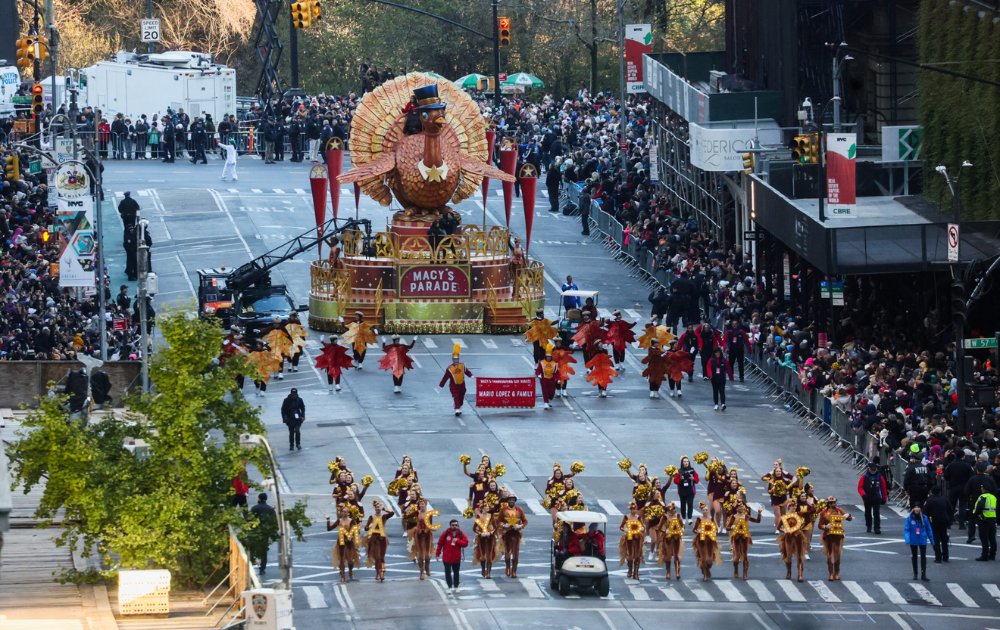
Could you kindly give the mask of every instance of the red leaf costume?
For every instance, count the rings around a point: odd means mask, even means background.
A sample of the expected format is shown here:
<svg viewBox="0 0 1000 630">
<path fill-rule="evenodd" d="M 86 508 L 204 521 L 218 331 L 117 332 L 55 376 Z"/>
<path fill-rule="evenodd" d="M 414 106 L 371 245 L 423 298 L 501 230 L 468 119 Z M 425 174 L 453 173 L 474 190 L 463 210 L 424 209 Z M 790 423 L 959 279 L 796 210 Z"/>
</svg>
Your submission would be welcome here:
<svg viewBox="0 0 1000 630">
<path fill-rule="evenodd" d="M 384 347 L 385 351 L 385 355 L 379 359 L 379 365 L 381 370 L 391 370 L 392 375 L 398 378 L 402 376 L 407 369 L 413 369 L 412 359 L 408 355 L 409 347 L 404 345 L 390 345 Z"/>
<path fill-rule="evenodd" d="M 322 354 L 317 357 L 315 367 L 319 369 L 327 369 L 330 376 L 337 378 L 347 369 L 352 367 L 352 359 L 347 355 L 348 350 L 347 346 L 330 344 L 323 342 Z"/>
<path fill-rule="evenodd" d="M 682 381 L 684 372 L 693 372 L 693 363 L 688 352 L 681 350 L 667 352 L 664 358 L 666 365 L 665 370 L 670 379 L 676 382 Z"/>
<path fill-rule="evenodd" d="M 586 377 L 587 381 L 606 389 L 608 385 L 612 382 L 612 377 L 616 377 L 618 374 L 613 368 L 611 359 L 606 352 L 598 352 L 586 365 L 587 368 L 592 368 L 592 372 Z"/>
<path fill-rule="evenodd" d="M 605 343 L 611 344 L 616 352 L 624 352 L 627 343 L 635 342 L 636 338 L 632 329 L 636 324 L 635 322 L 629 323 L 622 320 L 618 320 L 611 323 L 604 339 Z"/>
<path fill-rule="evenodd" d="M 578 331 L 571 339 L 581 348 L 593 348 L 593 343 L 604 340 L 607 333 L 601 326 L 600 322 L 592 321 L 592 322 L 580 324 Z"/>
<path fill-rule="evenodd" d="M 642 374 L 650 383 L 662 384 L 666 377 L 667 368 L 667 364 L 661 348 L 649 348 L 647 356 L 642 359 L 641 363 L 647 366 Z"/>
<path fill-rule="evenodd" d="M 569 365 L 577 363 L 576 359 L 572 357 L 571 351 L 560 348 L 552 351 L 553 360 L 559 365 L 558 372 L 558 381 L 567 381 L 571 375 L 575 374 L 575 370 Z"/>
</svg>

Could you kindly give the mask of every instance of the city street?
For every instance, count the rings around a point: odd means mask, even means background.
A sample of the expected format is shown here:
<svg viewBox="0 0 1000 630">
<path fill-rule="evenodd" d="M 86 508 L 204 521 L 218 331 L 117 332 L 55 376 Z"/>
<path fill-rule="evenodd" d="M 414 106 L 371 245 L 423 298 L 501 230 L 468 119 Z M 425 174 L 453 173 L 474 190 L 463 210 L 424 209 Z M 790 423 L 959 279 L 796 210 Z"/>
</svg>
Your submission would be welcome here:
<svg viewBox="0 0 1000 630">
<path fill-rule="evenodd" d="M 416 369 L 406 374 L 401 394 L 393 394 L 390 376 L 377 368 L 381 348 L 371 347 L 362 370 L 350 370 L 339 393 L 328 392 L 325 376 L 312 367 L 323 332 L 312 331 L 301 371 L 271 380 L 265 397 L 255 398 L 250 382 L 243 393 L 260 406 L 280 468 L 280 490 L 290 500 L 308 498 L 312 525 L 306 543 L 294 543 L 294 619 L 296 628 L 455 628 L 469 630 L 524 627 L 643 629 L 671 627 L 822 628 L 861 623 L 889 628 L 966 629 L 1000 627 L 1000 581 L 996 563 L 975 563 L 980 545 L 965 545 L 965 532 L 953 527 L 951 563 L 928 565 L 929 582 L 912 581 L 909 549 L 903 542 L 903 510 L 891 505 L 883 509 L 882 536 L 866 535 L 855 470 L 750 379 L 727 384 L 727 411 L 713 411 L 710 385 L 699 377 L 684 386 L 684 398 L 650 399 L 640 362 L 646 351 L 629 348 L 626 371 L 615 380 L 604 399 L 584 380 L 581 354 L 566 399 L 555 399 L 552 410 L 533 410 L 476 409 L 471 386 L 463 416 L 453 416 L 450 395 L 438 385 L 456 342 L 474 376 L 509 377 L 533 375 L 531 348 L 520 335 L 422 335 L 411 353 Z M 105 248 L 114 294 L 124 279 L 120 220 L 113 208 L 129 190 L 151 224 L 153 269 L 160 278 L 154 305 L 193 308 L 199 268 L 237 267 L 315 226 L 306 163 L 266 165 L 251 156 L 239 157 L 237 182 L 219 180 L 223 162 L 211 155 L 207 164 L 105 161 Z M 342 454 L 358 480 L 366 474 L 376 478 L 365 497 L 396 507 L 385 491 L 404 455 L 410 455 L 420 476 L 420 486 L 442 523 L 456 517 L 471 539 L 471 522 L 459 516 L 467 504 L 468 482 L 458 458 L 465 453 L 475 461 L 484 453 L 507 468 L 499 482 L 514 492 L 528 519 L 518 579 L 505 578 L 501 560 L 491 581 L 482 578 L 467 549 L 458 596 L 446 592 L 441 562 L 431 562 L 432 579 L 421 583 L 416 565 L 408 560 L 398 514 L 386 524 L 390 536 L 385 583 L 374 582 L 374 569 L 355 569 L 355 579 L 343 585 L 329 553 L 337 532 L 326 533 L 323 515 L 334 515 L 327 463 Z M 652 562 L 641 567 L 639 580 L 627 579 L 618 562 L 619 524 L 631 498 L 632 481 L 617 466 L 621 459 L 647 464 L 653 476 L 702 450 L 738 468 L 753 507 L 764 505 L 763 523 L 752 526 L 750 580 L 732 579 L 727 541 L 711 582 L 702 583 L 687 533 L 681 580 L 665 581 L 663 567 Z M 601 316 L 618 309 L 640 329 L 649 317 L 648 292 L 593 238 L 581 235 L 580 219 L 550 212 L 548 195 L 540 185 L 529 255 L 546 264 L 546 316 L 555 319 L 560 285 L 570 274 L 581 289 L 598 291 Z M 847 539 L 840 582 L 829 582 L 817 531 L 803 583 L 784 580 L 765 483 L 759 480 L 780 457 L 788 471 L 808 465 L 818 498 L 834 494 L 855 520 L 845 525 Z M 575 480 L 589 510 L 608 514 L 608 561 L 612 576 L 610 596 L 575 591 L 564 599 L 549 586 L 550 515 L 540 504 L 554 461 L 566 468 L 576 460 L 587 467 Z M 301 451 L 288 452 L 279 406 L 293 386 L 307 405 Z M 310 252 L 277 268 L 272 281 L 287 284 L 298 303 L 308 303 Z M 394 210 L 362 196 L 360 214 L 381 231 Z M 491 182 L 485 217 L 488 224 L 504 224 L 500 182 Z M 482 194 L 457 206 L 467 224 L 483 222 Z M 516 198 L 509 227 L 524 240 L 523 204 Z M 355 216 L 353 192 L 344 185 L 339 216 Z M 272 548 L 265 581 L 277 581 L 276 548 Z M 706 495 L 702 480 L 695 502 Z M 664 499 L 678 499 L 672 487 Z"/>
</svg>

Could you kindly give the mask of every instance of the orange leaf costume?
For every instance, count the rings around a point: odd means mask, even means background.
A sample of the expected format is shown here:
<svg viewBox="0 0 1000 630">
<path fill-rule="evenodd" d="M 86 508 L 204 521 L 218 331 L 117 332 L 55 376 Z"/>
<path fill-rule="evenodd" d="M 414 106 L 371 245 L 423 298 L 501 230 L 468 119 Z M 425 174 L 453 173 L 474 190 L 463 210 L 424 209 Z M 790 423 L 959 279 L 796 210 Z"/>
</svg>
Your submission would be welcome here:
<svg viewBox="0 0 1000 630">
<path fill-rule="evenodd" d="M 405 370 L 413 368 L 412 360 L 408 355 L 408 347 L 404 345 L 391 345 L 386 347 L 385 354 L 379 360 L 380 369 L 385 370 L 391 370 L 393 376 L 399 378 L 404 374 Z"/>
<path fill-rule="evenodd" d="M 651 340 L 655 338 L 659 339 L 661 348 L 666 348 L 675 337 L 666 326 L 654 326 L 651 322 L 645 325 L 643 334 L 638 339 L 640 349 L 648 349 L 651 345 Z"/>
<path fill-rule="evenodd" d="M 267 343 L 276 360 L 280 361 L 282 356 L 286 356 L 290 357 L 294 354 L 293 350 L 293 344 L 292 340 L 286 332 L 279 329 L 274 329 L 262 338 L 265 343 Z"/>
<path fill-rule="evenodd" d="M 587 381 L 606 389 L 608 385 L 612 382 L 612 378 L 619 375 L 613 368 L 611 359 L 606 352 L 598 352 L 586 365 L 587 368 L 592 368 L 592 372 L 586 377 Z"/>
<path fill-rule="evenodd" d="M 607 332 L 601 326 L 600 322 L 592 321 L 592 322 L 580 324 L 578 331 L 572 338 L 572 341 L 582 348 L 592 347 L 595 342 L 603 341 Z"/>
<path fill-rule="evenodd" d="M 560 348 L 552 351 L 553 360 L 558 364 L 558 381 L 567 381 L 570 375 L 575 374 L 575 370 L 569 365 L 572 363 L 574 364 L 578 362 L 572 357 L 572 353 L 568 350 Z"/>
<path fill-rule="evenodd" d="M 280 368 L 281 360 L 277 358 L 273 352 L 267 351 L 256 351 L 249 354 L 248 362 L 256 371 L 257 375 L 256 380 L 266 383 L 269 381 L 272 372 L 277 372 Z"/>
<path fill-rule="evenodd" d="M 557 331 L 553 326 L 549 319 L 535 319 L 530 321 L 530 326 L 525 333 L 526 340 L 530 343 L 538 342 L 543 346 L 557 335 Z"/>
<path fill-rule="evenodd" d="M 316 358 L 316 368 L 321 369 L 327 369 L 330 376 L 337 378 L 347 369 L 352 367 L 352 359 L 347 355 L 347 346 L 324 343 L 323 346 L 322 354 Z"/>
<path fill-rule="evenodd" d="M 641 363 L 647 366 L 642 373 L 643 377 L 647 378 L 650 383 L 662 384 L 666 377 L 667 369 L 667 363 L 661 349 L 650 347 L 647 356 L 642 359 Z"/>
<path fill-rule="evenodd" d="M 366 322 L 352 322 L 347 325 L 348 329 L 343 336 L 343 340 L 346 345 L 353 345 L 355 349 L 359 354 L 365 352 L 367 348 L 367 344 L 376 342 L 376 336 L 372 329 L 372 325 Z"/>
<path fill-rule="evenodd" d="M 692 373 L 695 365 L 686 351 L 680 350 L 667 352 L 664 358 L 665 362 L 665 370 L 670 379 L 676 382 L 681 381 L 685 372 Z"/>
<path fill-rule="evenodd" d="M 635 341 L 636 337 L 632 330 L 635 326 L 636 322 L 629 323 L 621 320 L 611 322 L 605 338 L 605 342 L 612 345 L 617 352 L 623 352 L 627 344 Z"/>
<path fill-rule="evenodd" d="M 286 331 L 291 339 L 293 345 L 300 349 L 304 349 L 306 345 L 305 338 L 310 336 L 303 326 L 299 324 L 290 323 L 286 325 Z"/>
</svg>

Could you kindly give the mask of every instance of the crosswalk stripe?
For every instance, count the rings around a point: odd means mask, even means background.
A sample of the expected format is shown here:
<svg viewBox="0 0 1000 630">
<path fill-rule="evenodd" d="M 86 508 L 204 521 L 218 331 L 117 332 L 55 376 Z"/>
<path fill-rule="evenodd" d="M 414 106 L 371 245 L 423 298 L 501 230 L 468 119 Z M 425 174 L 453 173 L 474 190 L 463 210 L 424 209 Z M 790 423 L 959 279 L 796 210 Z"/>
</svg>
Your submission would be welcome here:
<svg viewBox="0 0 1000 630">
<path fill-rule="evenodd" d="M 700 586 L 697 582 L 689 580 L 683 580 L 684 584 L 689 588 L 699 601 L 715 601 L 711 594 Z"/>
<path fill-rule="evenodd" d="M 791 580 L 777 580 L 779 585 L 791 601 L 802 602 L 806 601 L 806 599 Z"/>
<path fill-rule="evenodd" d="M 668 586 L 664 587 L 660 587 L 659 590 L 666 596 L 668 600 L 673 601 L 683 601 L 684 599 L 682 595 L 672 586 Z"/>
<path fill-rule="evenodd" d="M 497 196 L 502 197 L 503 197 L 503 191 L 501 190 L 497 190 L 496 192 Z"/>
<path fill-rule="evenodd" d="M 481 578 L 477 581 L 484 592 L 492 592 L 496 593 L 500 592 L 500 588 L 494 580 L 490 579 Z"/>
<path fill-rule="evenodd" d="M 995 584 L 983 584 L 984 589 L 988 592 L 988 594 L 996 599 L 999 604 L 1000 602 L 1000 588 Z"/>
<path fill-rule="evenodd" d="M 348 188 L 343 188 L 342 186 L 341 190 L 341 194 L 344 195 L 349 195 L 353 194 L 352 190 Z"/>
<path fill-rule="evenodd" d="M 774 597 L 766 587 L 760 580 L 748 580 L 747 583 L 754 591 L 760 601 L 767 602 L 775 601 Z"/>
<path fill-rule="evenodd" d="M 468 501 L 465 499 L 460 499 L 454 498 L 450 499 L 457 509 L 460 514 L 468 507 Z"/>
<path fill-rule="evenodd" d="M 497 346 L 494 340 L 487 338 L 483 338 L 482 341 L 485 347 L 488 348 L 493 349 L 497 349 Z"/>
<path fill-rule="evenodd" d="M 827 585 L 820 581 L 809 581 L 810 586 L 816 590 L 816 591 L 825 602 L 833 603 L 837 603 L 841 602 L 840 598 L 835 595 L 827 586 Z"/>
<path fill-rule="evenodd" d="M 968 595 L 960 585 L 956 583 L 948 583 L 947 585 L 952 594 L 966 607 L 973 608 L 978 608 L 979 606 L 972 597 Z"/>
<path fill-rule="evenodd" d="M 543 507 L 539 500 L 535 499 L 528 499 L 524 502 L 534 515 L 545 515 L 551 513 Z"/>
<path fill-rule="evenodd" d="M 858 601 L 860 603 L 876 603 L 874 598 L 867 594 L 861 586 L 856 581 L 843 581 L 842 583 L 848 590 Z"/>
<path fill-rule="evenodd" d="M 237 189 L 226 189 L 231 193 L 239 193 L 239 190 Z"/>
<path fill-rule="evenodd" d="M 458 344 L 460 348 L 465 349 L 469 348 L 468 347 L 462 338 L 451 338 L 451 343 L 454 344 Z"/>
<path fill-rule="evenodd" d="M 149 196 L 149 191 L 147 190 L 139 190 L 138 193 L 139 196 L 143 196 L 144 197 Z"/>
<path fill-rule="evenodd" d="M 634 600 L 639 601 L 649 601 L 650 597 L 642 585 L 630 584 L 628 587 L 632 595 Z"/>
<path fill-rule="evenodd" d="M 612 312 L 607 309 L 602 308 L 598 308 L 598 316 L 601 318 L 605 318 L 610 319 L 613 317 Z"/>
<path fill-rule="evenodd" d="M 529 598 L 536 599 L 542 599 L 546 598 L 535 580 L 530 578 L 518 578 L 518 580 L 526 590 Z"/>
<path fill-rule="evenodd" d="M 521 339 L 514 337 L 510 338 L 513 347 L 520 347 L 524 345 L 524 343 Z"/>
<path fill-rule="evenodd" d="M 558 316 L 558 308 L 550 306 L 545 306 L 545 317 L 551 320 L 555 320 Z"/>
<path fill-rule="evenodd" d="M 301 194 L 306 194 L 304 190 L 302 189 L 297 188 L 295 189 L 294 190 L 295 194 L 298 194 L 303 195 Z"/>
<path fill-rule="evenodd" d="M 598 501 L 598 503 L 603 510 L 610 516 L 620 516 L 624 514 L 615 507 L 612 501 L 603 499 Z"/>
<path fill-rule="evenodd" d="M 256 193 L 262 193 L 262 190 L 260 189 L 251 189 L 251 192 Z"/>
<path fill-rule="evenodd" d="M 732 602 L 744 602 L 748 600 L 743 596 L 732 582 L 728 580 L 717 580 L 715 583 L 728 600 Z"/>
<path fill-rule="evenodd" d="M 904 605 L 908 603 L 906 599 L 902 596 L 896 588 L 887 582 L 875 582 L 875 584 L 884 591 L 891 603 Z"/>
<path fill-rule="evenodd" d="M 640 313 L 633 309 L 625 309 L 626 314 L 635 319 L 638 320 L 642 317 Z"/>
<path fill-rule="evenodd" d="M 307 601 L 311 609 L 322 608 L 329 608 L 319 587 L 310 585 L 302 588 L 307 598 Z"/>
<path fill-rule="evenodd" d="M 274 190 L 273 188 L 273 192 L 279 194 L 284 194 L 284 190 L 275 188 Z"/>
<path fill-rule="evenodd" d="M 910 586 L 924 601 L 931 605 L 938 606 L 942 605 L 940 601 L 925 587 L 921 584 L 911 583 Z"/>
<path fill-rule="evenodd" d="M 542 190 L 541 192 L 544 197 L 547 198 L 549 197 L 549 193 L 545 190 Z"/>
<path fill-rule="evenodd" d="M 424 337 L 422 341 L 426 349 L 434 349 L 438 347 L 436 343 L 429 337 Z"/>
</svg>

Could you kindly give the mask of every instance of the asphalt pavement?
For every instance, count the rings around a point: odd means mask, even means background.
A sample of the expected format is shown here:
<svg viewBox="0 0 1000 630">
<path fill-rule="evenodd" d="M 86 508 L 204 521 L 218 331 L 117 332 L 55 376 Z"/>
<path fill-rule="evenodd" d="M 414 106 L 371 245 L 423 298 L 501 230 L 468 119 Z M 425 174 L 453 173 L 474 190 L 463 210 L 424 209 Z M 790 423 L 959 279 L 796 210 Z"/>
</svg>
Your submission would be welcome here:
<svg viewBox="0 0 1000 630">
<path fill-rule="evenodd" d="M 296 628 L 505 628 L 524 627 L 643 629 L 696 625 L 702 627 L 824 628 L 861 623 L 903 628 L 999 628 L 1000 574 L 996 563 L 975 563 L 979 545 L 954 544 L 950 563 L 929 565 L 930 582 L 911 581 L 910 550 L 902 543 L 902 510 L 891 505 L 883 511 L 882 536 L 867 535 L 857 493 L 857 473 L 752 381 L 729 383 L 726 412 L 713 411 L 710 385 L 699 378 L 684 387 L 684 398 L 650 400 L 639 362 L 645 351 L 629 348 L 626 372 L 614 381 L 603 400 L 579 373 L 570 380 L 569 398 L 556 400 L 553 410 L 517 410 L 475 409 L 472 386 L 461 418 L 453 415 L 450 394 L 437 386 L 456 342 L 475 376 L 531 376 L 531 348 L 517 335 L 423 335 L 412 353 L 416 368 L 406 375 L 401 394 L 393 395 L 390 376 L 378 369 L 379 348 L 370 349 L 363 370 L 350 370 L 339 393 L 328 393 L 324 376 L 311 367 L 322 333 L 312 331 L 301 371 L 273 380 L 259 403 L 280 465 L 279 488 L 290 499 L 307 499 L 314 524 L 305 543 L 294 543 L 294 599 Z M 750 581 L 731 578 L 727 543 L 711 582 L 702 583 L 690 547 L 682 562 L 682 580 L 665 581 L 662 566 L 645 564 L 638 580 L 626 579 L 616 556 L 620 522 L 633 484 L 617 467 L 622 458 L 647 464 L 654 475 L 701 450 L 737 466 L 752 503 L 769 507 L 762 477 L 780 457 L 788 470 L 808 465 L 819 496 L 835 495 L 856 520 L 847 524 L 841 582 L 828 582 L 825 559 L 815 545 L 802 583 L 785 580 L 770 517 L 752 528 Z M 153 267 L 161 279 L 157 305 L 193 306 L 198 268 L 239 266 L 315 226 L 306 163 L 269 165 L 245 155 L 238 162 L 239 182 L 219 182 L 223 162 L 211 155 L 209 165 L 134 161 L 105 163 L 106 195 L 115 205 L 129 189 L 151 223 Z M 416 565 L 408 559 L 398 520 L 390 520 L 386 582 L 375 583 L 373 569 L 357 568 L 354 581 L 342 584 L 329 556 L 334 533 L 326 533 L 322 516 L 333 513 L 326 463 L 343 454 L 357 479 L 369 473 L 376 479 L 364 501 L 383 497 L 404 454 L 413 457 L 423 491 L 443 522 L 458 516 L 466 504 L 469 479 L 462 474 L 459 456 L 484 454 L 507 467 L 501 482 L 514 490 L 529 519 L 518 579 L 504 577 L 501 563 L 492 580 L 483 579 L 467 552 L 458 595 L 446 593 L 441 563 L 433 563 L 431 580 L 419 581 Z M 648 291 L 608 254 L 599 239 L 582 236 L 579 219 L 550 212 L 544 187 L 539 187 L 530 254 L 546 264 L 547 317 L 555 317 L 559 283 L 570 273 L 581 289 L 600 290 L 599 308 L 604 315 L 620 308 L 627 320 L 644 323 L 649 314 Z M 587 466 L 575 479 L 590 510 L 607 514 L 611 594 L 604 599 L 589 591 L 561 597 L 549 585 L 550 518 L 539 502 L 554 461 L 566 467 L 576 460 Z M 279 403 L 296 386 L 307 407 L 301 451 L 288 451 Z M 307 302 L 311 253 L 280 265 L 273 280 L 287 284 L 298 302 Z M 491 182 L 485 217 L 488 224 L 503 224 L 504 208 L 499 183 Z M 393 211 L 362 197 L 360 214 L 382 230 Z M 484 221 L 481 195 L 457 206 L 466 223 Z M 523 202 L 514 200 L 510 226 L 524 240 Z M 353 193 L 344 186 L 339 217 L 355 215 Z M 107 240 L 110 265 L 125 262 L 120 243 Z M 953 542 L 964 543 L 965 533 L 952 529 Z M 277 567 L 272 565 L 264 580 L 277 580 Z M 471 522 L 460 518 L 465 533 L 471 534 Z M 249 383 L 243 395 L 255 396 Z"/>
</svg>

